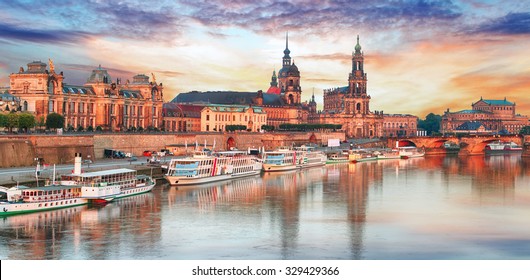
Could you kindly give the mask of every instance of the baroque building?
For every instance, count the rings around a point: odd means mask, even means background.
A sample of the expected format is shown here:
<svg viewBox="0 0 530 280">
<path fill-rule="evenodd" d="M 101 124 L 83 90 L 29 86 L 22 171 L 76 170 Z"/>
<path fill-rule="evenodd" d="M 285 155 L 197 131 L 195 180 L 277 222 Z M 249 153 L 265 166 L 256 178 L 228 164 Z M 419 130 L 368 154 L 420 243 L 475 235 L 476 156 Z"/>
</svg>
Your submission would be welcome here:
<svg viewBox="0 0 530 280">
<path fill-rule="evenodd" d="M 9 93 L 20 99 L 22 110 L 34 114 L 37 120 L 46 118 L 48 114 L 57 113 L 65 117 L 65 127 L 71 127 L 75 129 L 92 127 L 95 131 L 97 127 L 111 131 L 121 131 L 133 128 L 159 128 L 162 124 L 163 85 L 156 82 L 155 77 L 150 82 L 148 76 L 140 74 L 133 77 L 133 81 L 122 84 L 120 78 L 113 82 L 106 69 L 99 67 L 93 70 L 86 83 L 81 86 L 67 84 L 63 82 L 64 78 L 63 72 L 56 72 L 53 62 L 49 59 L 49 70 L 46 64 L 39 61 L 28 63 L 26 70 L 21 66 L 19 72 L 10 74 L 10 86 Z"/>
<path fill-rule="evenodd" d="M 370 104 L 371 97 L 367 92 L 367 74 L 364 70 L 364 55 L 359 40 L 359 36 L 357 36 L 357 41 L 352 54 L 352 65 L 351 72 L 348 77 L 348 85 L 324 90 L 324 94 L 323 99 L 324 103 L 322 111 L 316 114 L 311 114 L 309 118 L 312 123 L 341 124 L 343 129 L 348 137 L 365 138 L 403 136 L 412 136 L 416 134 L 417 128 L 417 117 L 407 114 L 403 115 L 399 114 L 383 114 L 383 111 L 370 111 Z"/>
<path fill-rule="evenodd" d="M 302 89 L 300 83 L 300 72 L 291 57 L 288 45 L 288 38 L 286 35 L 286 45 L 282 59 L 282 67 L 279 71 L 277 77 L 275 70 L 272 76 L 269 90 L 265 94 L 261 91 L 253 92 L 219 91 L 200 92 L 196 91 L 181 93 L 172 100 L 173 103 L 182 104 L 231 104 L 260 106 L 267 115 L 267 125 L 273 126 L 277 128 L 281 124 L 287 123 L 294 124 L 307 123 L 309 118 L 310 112 L 316 112 L 316 103 L 313 95 L 313 100 L 309 102 L 301 102 Z"/>
<path fill-rule="evenodd" d="M 241 125 L 247 127 L 247 130 L 255 132 L 261 130 L 261 127 L 267 123 L 267 116 L 262 107 L 247 105 L 208 104 L 188 104 L 166 103 L 164 106 L 164 116 L 165 130 L 178 132 L 189 131 L 225 131 L 228 125 Z"/>
<path fill-rule="evenodd" d="M 528 117 L 516 113 L 516 103 L 508 101 L 507 99 L 501 100 L 489 99 L 487 100 L 482 98 L 470 106 L 473 108 L 454 112 L 446 111 L 442 117 L 441 128 L 441 133 L 456 133 L 470 131 L 469 126 L 477 127 L 474 131 L 485 133 L 518 134 L 522 127 L 530 125 Z"/>
</svg>

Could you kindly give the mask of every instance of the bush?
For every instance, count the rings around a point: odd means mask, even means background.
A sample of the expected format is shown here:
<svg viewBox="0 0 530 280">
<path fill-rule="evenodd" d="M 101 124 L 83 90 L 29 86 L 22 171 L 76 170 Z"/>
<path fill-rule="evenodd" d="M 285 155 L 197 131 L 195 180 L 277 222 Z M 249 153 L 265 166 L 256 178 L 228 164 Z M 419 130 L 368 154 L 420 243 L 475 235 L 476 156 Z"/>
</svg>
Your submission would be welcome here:
<svg viewBox="0 0 530 280">
<path fill-rule="evenodd" d="M 97 126 L 96 129 L 96 131 L 100 132 L 103 131 L 102 127 L 101 126 Z"/>
<path fill-rule="evenodd" d="M 89 132 L 93 132 L 94 130 L 95 129 L 91 126 L 88 126 L 87 131 Z"/>
</svg>

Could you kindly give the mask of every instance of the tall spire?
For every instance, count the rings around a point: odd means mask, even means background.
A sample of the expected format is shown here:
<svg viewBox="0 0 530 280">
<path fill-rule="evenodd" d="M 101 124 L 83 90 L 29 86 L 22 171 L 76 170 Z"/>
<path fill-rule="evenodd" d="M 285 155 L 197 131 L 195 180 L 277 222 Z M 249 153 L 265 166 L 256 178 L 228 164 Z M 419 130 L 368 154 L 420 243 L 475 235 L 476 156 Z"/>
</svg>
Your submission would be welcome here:
<svg viewBox="0 0 530 280">
<path fill-rule="evenodd" d="M 359 41 L 359 35 L 357 35 L 357 43 L 355 47 L 355 54 L 361 54 L 361 47 Z"/>
<path fill-rule="evenodd" d="M 284 57 L 289 57 L 290 51 L 288 47 L 288 31 L 286 34 L 286 47 L 284 51 L 284 55 L 285 53 Z"/>
</svg>

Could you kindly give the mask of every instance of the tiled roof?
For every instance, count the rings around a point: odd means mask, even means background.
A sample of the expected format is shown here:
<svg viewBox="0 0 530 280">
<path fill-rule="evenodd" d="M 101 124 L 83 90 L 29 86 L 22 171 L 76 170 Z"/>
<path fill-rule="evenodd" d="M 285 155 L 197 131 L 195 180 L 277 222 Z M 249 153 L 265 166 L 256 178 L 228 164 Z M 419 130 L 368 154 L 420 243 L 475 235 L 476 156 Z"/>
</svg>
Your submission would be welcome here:
<svg viewBox="0 0 530 280">
<path fill-rule="evenodd" d="M 480 113 L 485 114 L 493 114 L 490 112 L 478 110 L 471 110 L 467 109 L 469 110 L 463 110 L 455 112 L 454 113 L 472 114 L 476 114 Z"/>
<path fill-rule="evenodd" d="M 254 104 L 254 100 L 257 96 L 257 92 L 244 92 L 226 91 L 204 92 L 193 91 L 186 93 L 181 93 L 174 98 L 171 102 L 180 103 L 197 103 L 201 102 L 207 104 L 237 104 L 241 105 Z M 275 94 L 263 93 L 263 105 L 276 106 L 281 106 L 285 104 L 283 100 L 279 94 Z"/>
<path fill-rule="evenodd" d="M 515 104 L 506 100 L 507 99 L 501 100 L 487 100 L 485 99 L 481 101 L 483 101 L 488 104 L 491 105 L 501 105 L 510 106 Z"/>
<path fill-rule="evenodd" d="M 71 85 L 63 84 L 63 94 L 75 94 L 92 95 L 96 95 L 90 87 L 76 86 Z"/>
<path fill-rule="evenodd" d="M 483 125 L 481 122 L 475 121 L 466 121 L 455 129 L 456 130 L 476 130 L 482 126 Z"/>
</svg>

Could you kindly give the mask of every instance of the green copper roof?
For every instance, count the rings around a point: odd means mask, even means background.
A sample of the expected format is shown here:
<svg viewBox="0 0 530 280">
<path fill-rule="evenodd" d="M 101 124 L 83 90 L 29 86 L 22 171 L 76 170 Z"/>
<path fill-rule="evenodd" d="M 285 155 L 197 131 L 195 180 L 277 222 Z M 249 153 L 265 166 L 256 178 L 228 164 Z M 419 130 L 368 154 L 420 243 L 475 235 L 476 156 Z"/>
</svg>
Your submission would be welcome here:
<svg viewBox="0 0 530 280">
<path fill-rule="evenodd" d="M 513 105 L 515 104 L 506 100 L 507 99 L 501 100 L 490 100 L 482 99 L 484 100 L 481 100 L 490 105 Z"/>
<path fill-rule="evenodd" d="M 360 54 L 361 50 L 361 46 L 359 42 L 359 35 L 357 35 L 357 43 L 355 47 L 355 52 L 356 54 Z"/>
</svg>

